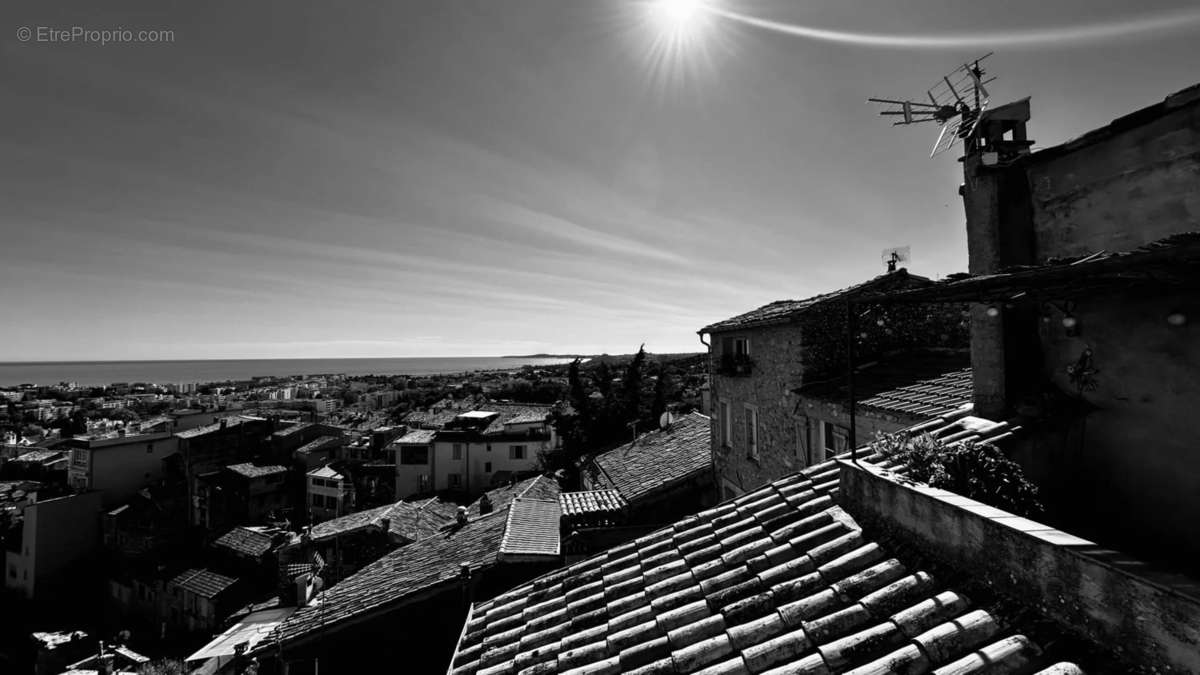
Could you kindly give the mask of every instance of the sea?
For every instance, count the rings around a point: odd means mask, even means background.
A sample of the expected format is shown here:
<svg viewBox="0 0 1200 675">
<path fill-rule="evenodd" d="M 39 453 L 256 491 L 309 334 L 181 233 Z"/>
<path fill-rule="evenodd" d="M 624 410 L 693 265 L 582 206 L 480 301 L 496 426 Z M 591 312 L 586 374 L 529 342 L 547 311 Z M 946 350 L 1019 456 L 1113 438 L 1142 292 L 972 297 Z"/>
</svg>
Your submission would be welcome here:
<svg viewBox="0 0 1200 675">
<path fill-rule="evenodd" d="M 354 375 L 422 375 L 449 374 L 483 370 L 509 370 L 523 367 L 567 363 L 571 359 L 546 357 L 401 357 L 393 358 L 194 360 L 55 362 L 0 362 L 0 386 L 12 386 L 22 384 L 51 385 L 70 381 L 81 386 L 101 386 L 119 382 L 167 384 L 217 382 L 247 380 L 257 376 L 277 376 L 337 374 Z"/>
</svg>

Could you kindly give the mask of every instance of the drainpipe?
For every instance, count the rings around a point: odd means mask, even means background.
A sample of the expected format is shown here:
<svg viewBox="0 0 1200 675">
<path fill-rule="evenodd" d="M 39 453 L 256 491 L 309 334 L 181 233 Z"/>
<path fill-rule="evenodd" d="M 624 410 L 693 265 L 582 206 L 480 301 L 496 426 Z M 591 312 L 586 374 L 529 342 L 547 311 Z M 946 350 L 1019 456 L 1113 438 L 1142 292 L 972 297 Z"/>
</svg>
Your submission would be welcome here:
<svg viewBox="0 0 1200 675">
<path fill-rule="evenodd" d="M 712 376 L 712 356 L 711 343 L 705 342 L 703 332 L 697 332 L 698 339 L 705 346 L 708 359 L 708 366 L 706 370 L 707 382 L 710 388 L 710 401 L 713 405 L 713 409 L 710 413 L 720 408 L 716 404 L 717 399 L 715 387 L 715 380 Z M 723 492 L 717 468 L 716 453 L 716 444 L 710 441 L 710 464 L 712 468 L 713 482 L 713 487 L 716 493 L 715 503 L 721 503 Z M 724 425 L 725 419 L 719 419 L 717 424 Z M 720 433 L 718 430 L 718 438 Z"/>
</svg>

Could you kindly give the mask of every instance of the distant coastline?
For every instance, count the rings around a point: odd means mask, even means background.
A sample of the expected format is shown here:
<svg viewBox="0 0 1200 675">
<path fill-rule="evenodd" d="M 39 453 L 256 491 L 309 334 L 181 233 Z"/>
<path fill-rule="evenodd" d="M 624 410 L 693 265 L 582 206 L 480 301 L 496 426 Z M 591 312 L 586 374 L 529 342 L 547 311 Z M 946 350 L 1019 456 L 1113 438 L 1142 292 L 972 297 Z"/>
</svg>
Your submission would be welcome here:
<svg viewBox="0 0 1200 675">
<path fill-rule="evenodd" d="M 447 375 L 484 370 L 508 370 L 530 365 L 552 365 L 570 361 L 573 357 L 533 356 L 503 356 L 499 357 L 418 357 L 372 358 L 171 360 L 27 362 L 0 362 L 0 388 L 23 384 L 52 385 L 62 382 L 74 382 L 81 386 L 103 386 L 118 382 L 168 384 L 188 382 L 207 383 L 250 380 L 255 377 L 276 377 L 330 375 L 360 376 L 364 375 L 405 376 Z"/>
</svg>

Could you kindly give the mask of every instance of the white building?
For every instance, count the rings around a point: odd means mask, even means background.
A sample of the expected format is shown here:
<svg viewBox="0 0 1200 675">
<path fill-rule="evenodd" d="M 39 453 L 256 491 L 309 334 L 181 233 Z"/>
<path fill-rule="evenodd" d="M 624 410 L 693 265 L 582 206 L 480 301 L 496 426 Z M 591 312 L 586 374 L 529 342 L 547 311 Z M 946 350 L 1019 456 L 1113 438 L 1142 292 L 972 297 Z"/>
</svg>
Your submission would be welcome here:
<svg viewBox="0 0 1200 675">
<path fill-rule="evenodd" d="M 352 494 L 352 483 L 342 474 L 329 466 L 324 466 L 306 473 L 307 488 L 306 501 L 313 521 L 322 521 L 348 514 L 351 510 Z"/>
<path fill-rule="evenodd" d="M 489 403 L 480 406 L 475 410 L 459 414 L 441 430 L 420 430 L 411 432 L 391 444 L 396 451 L 396 496 L 400 498 L 427 492 L 450 491 L 477 494 L 513 476 L 537 471 L 540 465 L 540 456 L 555 447 L 558 441 L 551 419 L 549 406 Z"/>
</svg>

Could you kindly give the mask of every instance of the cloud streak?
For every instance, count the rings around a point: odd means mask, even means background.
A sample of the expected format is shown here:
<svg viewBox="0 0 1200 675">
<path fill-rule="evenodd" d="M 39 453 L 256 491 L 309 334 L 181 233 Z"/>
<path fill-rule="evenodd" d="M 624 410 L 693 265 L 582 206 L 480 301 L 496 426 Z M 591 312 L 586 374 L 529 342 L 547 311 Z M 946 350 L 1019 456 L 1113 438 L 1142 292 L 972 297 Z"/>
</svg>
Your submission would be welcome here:
<svg viewBox="0 0 1200 675">
<path fill-rule="evenodd" d="M 722 18 L 756 28 L 813 40 L 867 47 L 921 49 L 999 48 L 1012 47 L 1061 47 L 1184 29 L 1200 23 L 1200 8 L 1191 8 L 1116 21 L 1037 29 L 965 33 L 953 35 L 871 33 L 828 29 L 761 18 L 708 5 L 705 10 Z"/>
</svg>

